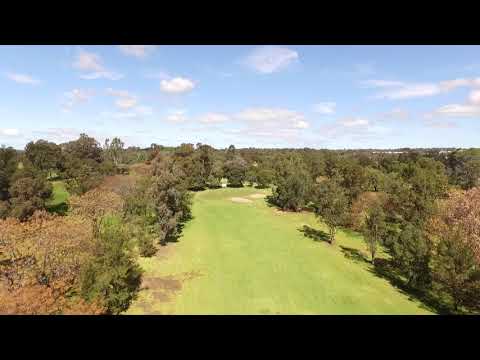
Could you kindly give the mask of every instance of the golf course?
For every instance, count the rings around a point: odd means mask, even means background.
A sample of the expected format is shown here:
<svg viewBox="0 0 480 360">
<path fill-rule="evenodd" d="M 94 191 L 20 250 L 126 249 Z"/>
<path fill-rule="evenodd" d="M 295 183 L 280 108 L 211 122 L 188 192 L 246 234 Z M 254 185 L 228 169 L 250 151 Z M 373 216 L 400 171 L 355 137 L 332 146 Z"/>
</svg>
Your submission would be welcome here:
<svg viewBox="0 0 480 360">
<path fill-rule="evenodd" d="M 264 197 L 271 191 L 246 187 L 242 188 L 225 188 L 194 193 L 192 211 L 193 219 L 187 222 L 179 239 L 162 247 L 154 257 L 140 259 L 140 264 L 144 271 L 141 290 L 126 314 L 429 314 L 430 310 L 395 287 L 386 278 L 376 275 L 369 261 L 365 245 L 360 235 L 348 230 L 339 230 L 333 246 L 324 240 L 327 228 L 310 212 L 293 213 L 280 211 L 268 205 Z M 380 251 L 379 260 L 387 255 Z"/>
</svg>

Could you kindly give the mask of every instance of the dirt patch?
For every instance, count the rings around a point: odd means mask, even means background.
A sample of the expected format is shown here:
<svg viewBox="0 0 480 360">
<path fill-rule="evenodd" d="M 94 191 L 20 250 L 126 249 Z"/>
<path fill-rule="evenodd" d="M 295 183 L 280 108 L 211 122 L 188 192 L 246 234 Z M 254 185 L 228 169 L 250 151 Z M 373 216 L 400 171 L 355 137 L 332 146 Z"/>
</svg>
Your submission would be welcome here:
<svg viewBox="0 0 480 360">
<path fill-rule="evenodd" d="M 256 193 L 254 194 L 247 196 L 254 199 L 265 198 L 266 196 L 266 194 Z"/>
<path fill-rule="evenodd" d="M 240 197 L 233 197 L 230 199 L 232 202 L 241 203 L 252 203 L 252 201 L 248 199 Z"/>
<path fill-rule="evenodd" d="M 141 290 L 149 290 L 156 301 L 161 302 L 167 302 L 172 301 L 174 297 L 182 288 L 184 282 L 191 280 L 202 275 L 201 271 L 190 271 L 174 275 L 162 277 L 145 277 L 142 282 Z M 150 306 L 146 303 L 141 305 L 145 310 Z"/>
<path fill-rule="evenodd" d="M 162 278 L 158 277 L 152 277 L 148 278 L 145 278 L 142 283 L 142 289 L 160 290 L 177 291 L 181 289 L 182 287 L 181 281 L 170 277 L 166 277 Z"/>
<path fill-rule="evenodd" d="M 174 250 L 174 245 L 170 243 L 165 244 L 167 245 L 161 246 L 160 246 L 155 254 L 155 258 L 156 257 L 163 260 L 168 258 L 173 250 Z"/>
<path fill-rule="evenodd" d="M 145 176 L 150 175 L 153 167 L 144 163 L 137 163 L 139 164 L 134 164 L 129 167 L 131 173 L 142 176 Z"/>
<path fill-rule="evenodd" d="M 130 188 L 134 186 L 136 181 L 136 177 L 131 175 L 114 175 L 105 177 L 102 183 L 99 188 L 116 193 L 120 195 L 126 191 L 126 189 Z"/>
</svg>

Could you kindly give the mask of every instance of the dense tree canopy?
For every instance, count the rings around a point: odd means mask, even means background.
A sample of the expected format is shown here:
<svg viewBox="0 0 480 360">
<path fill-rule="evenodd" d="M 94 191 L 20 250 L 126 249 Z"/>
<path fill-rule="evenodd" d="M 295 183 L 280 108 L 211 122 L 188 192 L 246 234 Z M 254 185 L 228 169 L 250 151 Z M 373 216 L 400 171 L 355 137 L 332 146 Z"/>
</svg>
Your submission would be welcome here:
<svg viewBox="0 0 480 360">
<path fill-rule="evenodd" d="M 34 167 L 42 171 L 48 172 L 49 171 L 57 171 L 63 168 L 63 158 L 60 146 L 54 143 L 43 140 L 39 140 L 37 141 L 28 143 L 25 148 L 25 156 Z"/>
</svg>

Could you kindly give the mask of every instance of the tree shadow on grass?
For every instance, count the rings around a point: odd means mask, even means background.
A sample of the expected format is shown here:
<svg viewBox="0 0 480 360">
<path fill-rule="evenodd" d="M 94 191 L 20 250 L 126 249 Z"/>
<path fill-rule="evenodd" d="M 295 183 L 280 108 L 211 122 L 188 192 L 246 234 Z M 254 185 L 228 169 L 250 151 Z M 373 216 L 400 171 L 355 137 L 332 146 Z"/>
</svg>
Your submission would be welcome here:
<svg viewBox="0 0 480 360">
<path fill-rule="evenodd" d="M 360 251 L 358 249 L 342 246 L 340 246 L 341 251 L 344 255 L 347 258 L 356 262 L 363 263 L 371 263 L 367 257 Z"/>
<path fill-rule="evenodd" d="M 325 232 L 324 231 L 315 229 L 306 225 L 305 224 L 302 228 L 298 229 L 300 232 L 304 234 L 304 236 L 318 242 L 323 241 L 329 243 L 330 241 L 329 235 Z"/>
<path fill-rule="evenodd" d="M 65 202 L 63 202 L 58 204 L 47 206 L 46 209 L 48 212 L 57 214 L 63 216 L 67 214 L 69 207 L 67 203 Z"/>
<path fill-rule="evenodd" d="M 449 306 L 434 296 L 429 292 L 416 289 L 408 285 L 404 278 L 399 274 L 391 260 L 382 258 L 376 258 L 374 265 L 369 267 L 369 271 L 378 277 L 385 279 L 402 294 L 408 297 L 410 301 L 417 301 L 421 304 L 420 307 L 429 311 L 440 314 L 450 314 Z M 371 261 L 360 251 L 358 249 L 342 246 L 339 247 L 346 258 L 358 263 L 367 263 L 371 265 Z"/>
<path fill-rule="evenodd" d="M 195 219 L 191 213 L 188 213 L 177 225 L 177 229 L 175 233 L 169 236 L 162 241 L 158 242 L 161 246 L 165 246 L 169 243 L 175 243 L 179 242 L 179 240 L 183 235 L 183 230 L 187 222 L 193 220 L 191 219 Z"/>
<path fill-rule="evenodd" d="M 450 307 L 442 300 L 434 296 L 428 291 L 423 291 L 410 287 L 395 268 L 391 260 L 380 258 L 375 260 L 375 265 L 371 267 L 370 272 L 379 277 L 388 280 L 392 286 L 399 290 L 403 294 L 409 297 L 409 300 L 413 301 L 415 300 L 420 302 L 422 308 L 442 315 L 451 314 Z"/>
<path fill-rule="evenodd" d="M 279 206 L 277 205 L 273 196 L 274 195 L 268 195 L 265 197 L 265 201 L 268 207 L 272 207 L 281 210 Z"/>
</svg>

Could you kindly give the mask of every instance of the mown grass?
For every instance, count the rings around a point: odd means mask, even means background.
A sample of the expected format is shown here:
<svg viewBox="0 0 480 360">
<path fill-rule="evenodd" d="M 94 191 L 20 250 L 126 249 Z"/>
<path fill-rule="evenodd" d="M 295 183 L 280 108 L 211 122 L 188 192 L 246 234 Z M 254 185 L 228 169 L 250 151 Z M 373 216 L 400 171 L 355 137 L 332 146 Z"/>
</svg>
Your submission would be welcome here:
<svg viewBox="0 0 480 360">
<path fill-rule="evenodd" d="M 142 291 L 127 313 L 132 314 L 156 313 L 163 314 L 426 314 L 430 312 L 425 306 L 393 287 L 389 281 L 375 274 L 368 260 L 367 251 L 360 235 L 350 231 L 338 231 L 336 244 L 332 246 L 323 240 L 326 227 L 318 222 L 312 213 L 282 213 L 267 205 L 264 199 L 251 199 L 252 203 L 236 203 L 231 201 L 230 197 L 244 197 L 256 193 L 266 193 L 270 191 L 248 188 L 226 188 L 201 192 L 194 194 L 193 220 L 186 224 L 183 235 L 177 243 L 169 244 L 165 255 L 140 259 L 147 280 L 154 284 L 150 288 Z M 186 278 L 184 274 L 197 274 Z M 177 285 L 168 287 L 175 280 Z"/>
<path fill-rule="evenodd" d="M 47 201 L 46 205 L 47 211 L 63 215 L 67 212 L 68 208 L 68 202 L 69 194 L 67 190 L 63 181 L 52 181 L 52 185 L 53 189 L 51 198 Z"/>
</svg>

